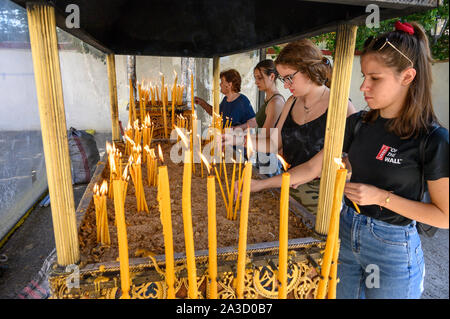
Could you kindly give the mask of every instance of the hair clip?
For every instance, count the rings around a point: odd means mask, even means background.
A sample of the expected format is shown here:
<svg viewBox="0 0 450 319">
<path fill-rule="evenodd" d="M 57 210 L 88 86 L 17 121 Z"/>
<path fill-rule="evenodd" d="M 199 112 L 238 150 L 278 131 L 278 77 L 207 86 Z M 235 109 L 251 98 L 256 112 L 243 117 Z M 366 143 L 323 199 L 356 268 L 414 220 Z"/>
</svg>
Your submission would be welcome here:
<svg viewBox="0 0 450 319">
<path fill-rule="evenodd" d="M 408 23 L 407 22 L 403 23 L 399 20 L 395 23 L 395 30 L 399 31 L 403 31 L 411 35 L 415 34 L 414 33 L 414 29 L 412 25 Z"/>
</svg>

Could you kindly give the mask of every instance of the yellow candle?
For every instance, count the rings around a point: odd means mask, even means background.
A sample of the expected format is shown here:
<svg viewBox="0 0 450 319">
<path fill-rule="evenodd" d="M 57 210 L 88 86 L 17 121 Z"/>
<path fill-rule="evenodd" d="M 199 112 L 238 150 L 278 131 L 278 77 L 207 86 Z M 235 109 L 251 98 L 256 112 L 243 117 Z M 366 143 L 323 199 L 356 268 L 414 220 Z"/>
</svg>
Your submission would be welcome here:
<svg viewBox="0 0 450 319">
<path fill-rule="evenodd" d="M 194 87 L 193 74 L 191 71 L 191 97 L 192 111 L 191 109 L 192 115 L 192 119 L 194 116 L 195 111 L 194 102 Z"/>
<path fill-rule="evenodd" d="M 115 215 L 117 227 L 117 231 L 119 248 L 120 272 L 121 281 L 122 299 L 129 299 L 130 297 L 129 293 L 131 282 L 130 283 L 129 265 L 128 246 L 125 217 L 124 210 L 125 195 L 127 182 L 121 179 L 117 179 L 113 181 L 114 189 L 114 199 Z"/>
<path fill-rule="evenodd" d="M 216 200 L 215 181 L 213 175 L 209 175 L 207 178 L 208 209 L 208 233 L 209 255 L 209 262 L 208 267 L 210 282 L 210 292 L 209 299 L 217 299 L 217 251 L 216 218 Z"/>
<path fill-rule="evenodd" d="M 192 171 L 191 152 L 187 149 L 185 152 L 183 177 L 182 202 L 183 223 L 184 227 L 185 243 L 189 287 L 188 291 L 190 299 L 197 299 L 198 292 L 197 291 L 197 276 L 195 260 L 195 255 L 192 224 L 191 205 L 191 187 Z"/>
<path fill-rule="evenodd" d="M 281 156 L 277 154 L 278 157 L 282 163 L 285 171 L 282 175 L 282 181 L 280 199 L 280 204 L 279 247 L 279 257 L 278 278 L 279 282 L 278 295 L 279 299 L 287 299 L 287 272 L 288 250 L 288 225 L 289 203 L 289 193 L 290 175 L 287 171 L 288 165 Z"/>
<path fill-rule="evenodd" d="M 222 157 L 224 173 L 226 185 L 227 193 L 229 196 L 230 190 L 229 186 L 228 181 L 229 183 L 228 179 L 226 167 L 226 163 L 224 154 L 222 151 Z"/>
<path fill-rule="evenodd" d="M 240 214 L 240 227 L 239 232 L 238 255 L 237 271 L 236 286 L 236 292 L 238 300 L 243 298 L 245 274 L 246 258 L 247 238 L 248 216 L 250 193 L 250 187 L 252 171 L 252 165 L 250 162 L 246 162 L 244 169 L 244 176 L 242 202 Z"/>
<path fill-rule="evenodd" d="M 96 220 L 97 242 L 98 244 L 100 241 L 100 220 L 99 216 L 100 212 L 99 193 L 99 188 L 98 184 L 95 184 L 93 190 L 93 199 L 94 203 Z"/>
<path fill-rule="evenodd" d="M 339 250 L 339 242 L 337 239 L 335 242 L 335 246 L 333 251 L 332 266 L 331 264 L 330 275 L 330 279 L 327 298 L 330 299 L 336 299 L 336 295 L 337 275 L 337 269 Z"/>
<path fill-rule="evenodd" d="M 138 88 L 139 106 L 139 120 L 141 124 L 143 121 L 144 116 L 143 115 L 143 94 L 141 86 L 141 84 L 138 84 Z"/>
<path fill-rule="evenodd" d="M 235 175 L 236 167 L 236 163 L 233 159 L 233 164 L 232 179 L 230 188 L 229 199 L 228 215 L 228 219 L 232 219 L 233 217 L 233 211 L 234 193 Z"/>
<path fill-rule="evenodd" d="M 174 83 L 172 89 L 172 129 L 174 125 L 175 114 L 176 98 L 177 76 L 177 73 L 174 71 L 175 76 Z"/>
<path fill-rule="evenodd" d="M 131 174 L 132 178 L 135 188 L 135 192 L 137 207 L 137 211 L 139 212 L 144 211 L 149 212 L 147 204 L 145 198 L 145 194 L 144 194 L 142 178 L 141 161 L 141 157 L 140 154 L 136 162 L 132 164 L 131 169 Z"/>
<path fill-rule="evenodd" d="M 214 164 L 215 174 L 216 172 L 216 177 L 219 183 L 219 185 L 224 202 L 226 209 L 227 213 L 228 211 L 228 206 L 226 198 L 224 192 L 219 175 L 217 171 L 217 169 L 215 165 Z"/>
<path fill-rule="evenodd" d="M 327 237 L 325 251 L 323 257 L 321 272 L 321 278 L 319 282 L 317 293 L 317 299 L 321 299 L 325 298 L 327 284 L 330 272 L 331 260 L 333 256 L 336 243 L 338 239 L 339 223 L 339 216 L 347 173 L 347 169 L 338 169 L 337 171 L 334 190 L 334 194 L 332 208 L 330 220 L 329 229 Z"/>
<path fill-rule="evenodd" d="M 172 229 L 171 211 L 170 196 L 170 190 L 167 166 L 163 165 L 158 168 L 158 198 L 159 206 L 163 228 L 165 251 L 165 257 L 166 267 L 165 271 L 166 277 L 166 283 L 168 287 L 168 299 L 175 299 L 175 292 L 174 288 L 175 278 L 174 263 Z M 162 152 L 159 145 L 160 156 L 162 156 Z"/>
<path fill-rule="evenodd" d="M 236 220 L 237 214 L 237 210 L 239 206 L 240 202 L 240 195 L 242 184 L 241 166 L 242 162 L 242 152 L 243 151 L 239 150 L 240 156 L 239 155 L 239 160 L 238 179 L 238 195 L 236 199 L 236 202 L 234 212 L 233 220 Z"/>
<path fill-rule="evenodd" d="M 198 135 L 197 135 L 199 143 L 199 152 L 201 155 L 202 151 L 202 146 L 201 137 Z M 203 178 L 203 163 L 200 159 L 201 171 L 201 178 Z"/>
<path fill-rule="evenodd" d="M 167 120 L 166 107 L 165 90 L 164 79 L 164 75 L 161 75 L 161 81 L 162 83 L 161 92 L 163 107 L 163 114 L 164 132 L 164 136 L 167 140 L 168 136 Z"/>
</svg>

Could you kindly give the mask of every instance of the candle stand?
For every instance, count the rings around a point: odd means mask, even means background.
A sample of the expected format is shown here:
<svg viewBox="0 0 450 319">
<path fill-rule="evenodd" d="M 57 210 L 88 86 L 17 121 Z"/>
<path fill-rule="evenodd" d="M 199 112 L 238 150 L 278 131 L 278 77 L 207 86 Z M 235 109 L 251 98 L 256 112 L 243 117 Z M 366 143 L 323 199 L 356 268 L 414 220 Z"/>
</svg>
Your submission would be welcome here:
<svg viewBox="0 0 450 319">
<path fill-rule="evenodd" d="M 288 242 L 288 259 L 287 298 L 302 299 L 315 298 L 319 281 L 320 273 L 318 266 L 321 262 L 322 252 L 325 246 L 325 240 L 314 235 L 313 229 L 315 218 L 303 207 L 291 198 L 290 203 L 290 214 L 311 230 L 311 236 L 303 238 L 291 238 Z M 55 263 L 52 268 L 49 278 L 52 298 L 98 298 L 115 299 L 121 297 L 120 265 L 118 260 L 114 261 L 78 264 L 75 272 L 71 266 L 69 271 Z M 247 245 L 247 254 L 243 296 L 247 299 L 278 298 L 278 261 L 279 241 L 273 241 Z M 158 255 L 144 254 L 129 260 L 130 278 L 131 283 L 129 294 L 131 298 L 156 299 L 167 299 L 167 286 L 165 280 L 165 253 Z M 217 299 L 236 299 L 236 283 L 238 251 L 237 246 L 217 247 Z M 76 211 L 78 232 L 82 244 L 82 222 L 92 203 L 93 187 L 102 180 L 108 162 L 106 155 L 98 163 L 93 177 L 84 194 Z M 198 293 L 200 298 L 209 298 L 208 250 L 197 249 L 195 253 Z M 175 298 L 188 298 L 188 274 L 186 266 L 186 253 L 174 253 L 175 281 Z M 280 193 L 274 190 L 268 192 L 268 196 L 273 196 L 278 200 Z M 172 197 L 172 201 L 177 201 L 182 199 Z M 159 140 L 153 142 L 160 143 L 164 140 Z M 248 228 L 252 227 L 250 222 Z"/>
</svg>

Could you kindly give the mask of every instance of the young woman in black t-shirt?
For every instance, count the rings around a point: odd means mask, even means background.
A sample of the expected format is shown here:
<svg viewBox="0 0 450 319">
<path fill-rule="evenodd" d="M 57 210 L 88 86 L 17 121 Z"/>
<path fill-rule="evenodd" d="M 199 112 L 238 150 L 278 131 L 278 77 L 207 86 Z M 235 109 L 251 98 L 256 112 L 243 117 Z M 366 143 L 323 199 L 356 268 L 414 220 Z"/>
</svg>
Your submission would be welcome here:
<svg viewBox="0 0 450 319">
<path fill-rule="evenodd" d="M 432 132 L 432 125 L 437 122 L 431 99 L 431 57 L 427 37 L 422 27 L 415 23 L 402 23 L 398 21 L 395 25 L 395 30 L 368 41 L 361 58 L 361 68 L 364 80 L 360 88 L 371 111 L 354 114 L 347 119 L 343 151 L 348 153 L 352 169 L 352 176 L 344 191 L 345 197 L 340 220 L 340 234 L 341 244 L 339 256 L 337 298 L 421 298 L 425 269 L 420 239 L 415 225 L 416 221 L 441 228 L 449 229 L 449 171 L 448 167 L 449 147 L 448 130 L 440 127 Z M 311 180 L 320 174 L 323 157 L 322 150 L 309 161 L 290 170 L 292 187 Z M 252 191 L 281 186 L 281 177 L 277 176 L 269 179 L 252 181 Z M 430 203 L 421 202 L 422 171 L 430 197 Z M 418 145 L 427 138 L 423 168 Z M 359 204 L 361 214 L 356 213 L 350 201 Z M 363 121 L 355 136 L 355 126 L 358 121 Z"/>
</svg>

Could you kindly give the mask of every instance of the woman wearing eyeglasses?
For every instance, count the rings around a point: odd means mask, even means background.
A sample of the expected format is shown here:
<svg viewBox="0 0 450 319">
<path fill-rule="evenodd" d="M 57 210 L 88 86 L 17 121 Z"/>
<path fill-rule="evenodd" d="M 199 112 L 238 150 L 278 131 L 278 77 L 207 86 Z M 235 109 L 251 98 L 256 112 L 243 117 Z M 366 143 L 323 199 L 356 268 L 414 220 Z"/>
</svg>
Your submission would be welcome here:
<svg viewBox="0 0 450 319">
<path fill-rule="evenodd" d="M 352 168 L 352 175 L 344 190 L 345 198 L 340 218 L 340 247 L 338 273 L 340 280 L 337 289 L 337 298 L 421 298 L 425 269 L 422 248 L 415 222 L 448 229 L 449 225 L 449 171 L 448 167 L 449 153 L 449 142 L 448 131 L 436 124 L 437 120 L 433 110 L 431 95 L 431 57 L 427 36 L 420 24 L 396 22 L 396 30 L 382 35 L 368 42 L 361 57 L 361 68 L 364 80 L 360 88 L 371 111 L 357 113 L 347 119 L 343 151 L 347 152 Z M 302 184 L 311 180 L 321 172 L 323 156 L 322 150 L 309 161 L 290 170 L 292 185 Z M 281 177 L 277 176 L 263 181 L 252 181 L 252 191 L 281 186 Z M 427 187 L 430 197 L 429 203 L 421 202 L 422 185 Z M 361 213 L 356 213 L 351 201 L 359 205 Z M 359 122 L 360 126 L 355 134 Z"/>
<path fill-rule="evenodd" d="M 323 148 L 325 136 L 327 113 L 329 102 L 329 90 L 332 68 L 329 60 L 323 56 L 321 50 L 308 39 L 303 39 L 290 43 L 282 49 L 275 61 L 278 77 L 292 95 L 285 104 L 276 126 L 279 132 L 264 140 L 258 139 L 257 150 L 261 151 L 266 146 L 271 152 L 279 152 L 291 167 L 307 162 Z M 291 189 L 290 194 L 312 213 L 316 213 L 319 190 L 319 173 L 314 179 L 296 189 Z M 348 116 L 356 111 L 350 101 L 348 107 Z M 278 146 L 276 151 L 274 145 Z"/>
</svg>

